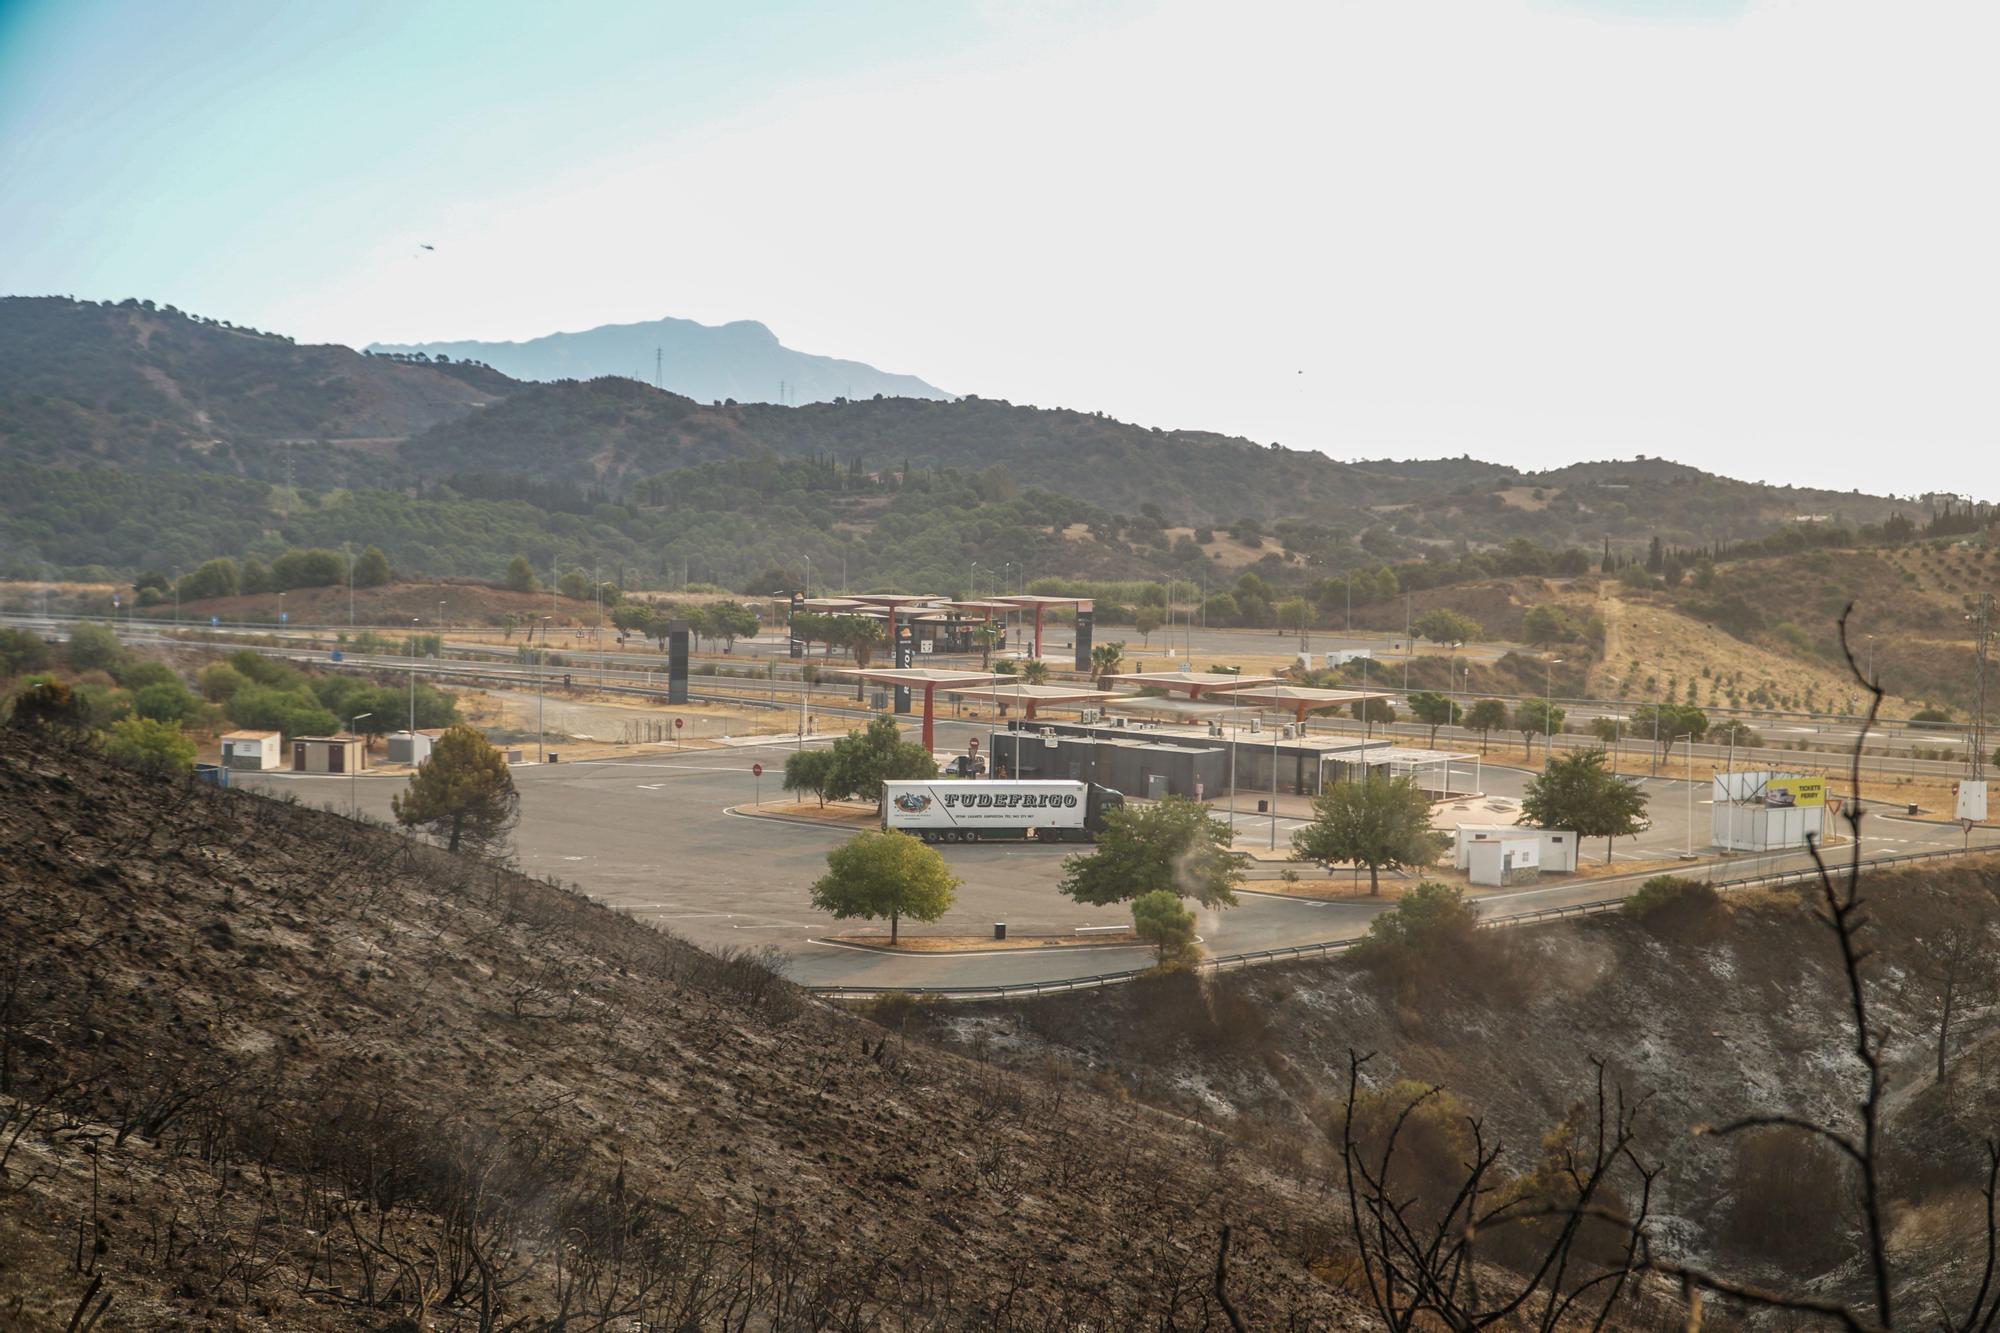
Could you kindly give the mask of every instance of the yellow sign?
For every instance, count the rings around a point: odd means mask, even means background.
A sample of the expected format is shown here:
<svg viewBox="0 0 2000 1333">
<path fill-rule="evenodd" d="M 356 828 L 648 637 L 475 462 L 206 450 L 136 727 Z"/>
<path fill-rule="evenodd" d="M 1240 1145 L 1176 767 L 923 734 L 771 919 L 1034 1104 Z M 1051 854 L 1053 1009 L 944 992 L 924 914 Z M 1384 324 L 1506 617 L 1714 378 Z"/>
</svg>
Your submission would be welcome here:
<svg viewBox="0 0 2000 1333">
<path fill-rule="evenodd" d="M 1764 797 L 1766 806 L 1783 807 L 1822 805 L 1826 800 L 1826 780 L 1822 777 L 1774 777 L 1766 783 Z"/>
</svg>

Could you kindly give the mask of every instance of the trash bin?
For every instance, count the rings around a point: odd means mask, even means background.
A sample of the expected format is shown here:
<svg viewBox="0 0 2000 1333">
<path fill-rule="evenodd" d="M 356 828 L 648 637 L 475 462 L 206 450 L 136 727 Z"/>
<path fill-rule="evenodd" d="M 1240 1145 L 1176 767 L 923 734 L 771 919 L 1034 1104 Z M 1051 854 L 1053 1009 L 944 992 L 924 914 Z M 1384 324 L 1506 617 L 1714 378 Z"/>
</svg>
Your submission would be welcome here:
<svg viewBox="0 0 2000 1333">
<path fill-rule="evenodd" d="M 1906 813 L 1910 816 L 1915 816 L 1919 814 L 1920 808 L 1918 804 L 1908 803 Z"/>
<path fill-rule="evenodd" d="M 559 762 L 559 753 L 551 750 L 548 754 L 548 763 L 553 764 Z"/>
<path fill-rule="evenodd" d="M 993 932 L 993 939 L 1004 941 L 1007 937 L 1007 924 L 1004 922 L 994 923 Z"/>
<path fill-rule="evenodd" d="M 1266 799 L 1259 799 L 1257 803 L 1257 813 L 1264 814 L 1269 812 L 1269 801 Z"/>
</svg>

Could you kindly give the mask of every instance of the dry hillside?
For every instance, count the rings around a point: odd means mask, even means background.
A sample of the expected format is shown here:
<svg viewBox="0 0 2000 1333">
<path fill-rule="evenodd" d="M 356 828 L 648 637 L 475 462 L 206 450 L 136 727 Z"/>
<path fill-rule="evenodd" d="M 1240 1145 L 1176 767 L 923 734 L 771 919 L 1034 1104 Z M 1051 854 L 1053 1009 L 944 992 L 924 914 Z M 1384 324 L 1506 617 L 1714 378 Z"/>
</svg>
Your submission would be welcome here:
<svg viewBox="0 0 2000 1333">
<path fill-rule="evenodd" d="M 135 779 L 84 755 L 0 734 L 0 1242 L 0 1327 L 52 1329 L 110 1300 L 97 1329 L 1073 1329 L 1217 1327 L 1211 1278 L 1221 1224 L 1235 1222 L 1231 1292 L 1252 1328 L 1348 1326 L 1354 1308 L 1312 1272 L 1325 1255 L 1318 1196 L 1168 1116 L 1105 1098 L 1053 1067 L 1025 1077 L 927 1048 L 809 1000 L 751 958 L 719 959 L 559 889 L 315 811 L 200 785 Z"/>
</svg>

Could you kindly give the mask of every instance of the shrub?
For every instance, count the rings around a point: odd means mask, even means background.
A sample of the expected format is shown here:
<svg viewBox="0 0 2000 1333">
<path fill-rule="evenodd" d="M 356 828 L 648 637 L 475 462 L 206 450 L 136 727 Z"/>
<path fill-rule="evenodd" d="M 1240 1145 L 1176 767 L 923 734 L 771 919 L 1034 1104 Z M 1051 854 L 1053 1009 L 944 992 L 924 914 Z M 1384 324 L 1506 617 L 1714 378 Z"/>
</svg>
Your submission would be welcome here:
<svg viewBox="0 0 2000 1333">
<path fill-rule="evenodd" d="M 1353 947 L 1351 954 L 1363 967 L 1399 980 L 1409 978 L 1425 961 L 1468 949 L 1476 930 L 1476 910 L 1465 902 L 1462 889 L 1427 880 L 1402 897 L 1391 910 L 1378 914 L 1371 922 L 1366 936 Z"/>
<path fill-rule="evenodd" d="M 113 631 L 106 626 L 94 624 L 78 624 L 72 628 L 63 649 L 64 661 L 77 671 L 96 669 L 109 671 L 115 669 L 123 659 L 124 649 Z"/>
<path fill-rule="evenodd" d="M 145 718 L 127 718 L 116 723 L 106 744 L 106 754 L 114 763 L 141 772 L 165 775 L 183 774 L 192 771 L 196 748 L 182 733 L 178 724 Z"/>
<path fill-rule="evenodd" d="M 1427 1226 L 1443 1221 L 1464 1180 L 1473 1149 L 1467 1109 L 1449 1093 L 1414 1081 L 1400 1080 L 1385 1088 L 1361 1090 L 1355 1095 L 1351 1112 L 1345 1106 L 1331 1132 L 1338 1137 L 1344 1128 L 1371 1169 L 1379 1165 L 1391 1134 L 1395 1134 L 1394 1151 L 1390 1159 L 1386 1194 L 1411 1200 L 1413 1214 Z"/>
<path fill-rule="evenodd" d="M 50 655 L 46 643 L 37 635 L 28 631 L 10 627 L 0 628 L 0 678 L 10 678 L 24 673 L 40 671 L 47 667 Z"/>
<path fill-rule="evenodd" d="M 133 707 L 139 718 L 161 722 L 179 723 L 194 718 L 200 711 L 199 701 L 176 679 L 148 684 L 137 690 L 133 697 Z"/>
<path fill-rule="evenodd" d="M 198 673 L 197 684 L 203 697 L 212 702 L 225 703 L 240 689 L 249 684 L 249 680 L 228 663 L 218 662 L 206 666 Z"/>
<path fill-rule="evenodd" d="M 1718 893 L 1710 884 L 1671 875 L 1660 875 L 1649 879 L 1624 902 L 1623 910 L 1656 934 L 1713 936 L 1726 921 L 1726 913 Z"/>
</svg>

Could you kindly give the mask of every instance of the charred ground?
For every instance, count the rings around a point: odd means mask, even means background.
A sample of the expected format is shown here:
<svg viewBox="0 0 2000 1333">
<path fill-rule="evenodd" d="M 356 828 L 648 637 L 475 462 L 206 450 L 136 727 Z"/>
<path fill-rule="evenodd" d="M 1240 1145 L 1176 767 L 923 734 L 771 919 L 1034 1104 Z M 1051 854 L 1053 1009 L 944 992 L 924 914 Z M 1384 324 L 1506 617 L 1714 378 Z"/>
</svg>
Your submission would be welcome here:
<svg viewBox="0 0 2000 1333">
<path fill-rule="evenodd" d="M 0 734 L 0 1150 L 0 1324 L 52 1328 L 110 1298 L 98 1328 L 364 1328 L 936 1328 L 1205 1327 L 1221 1322 L 1212 1280 L 1221 1223 L 1235 1222 L 1230 1295 L 1255 1328 L 1348 1324 L 1357 1308 L 1323 1279 L 1329 1252 L 1318 1192 L 1179 1119 L 1104 1097 L 1055 1065 L 1024 1076 L 916 1044 L 809 1000 L 752 957 L 717 958 L 550 885 L 431 850 L 392 832 L 242 793 L 129 776 L 87 754 Z"/>
</svg>

